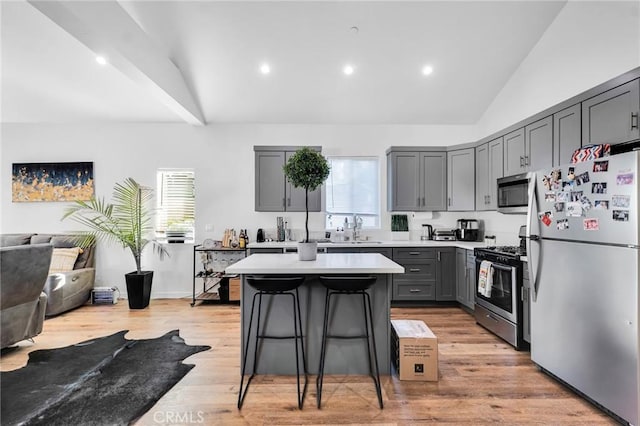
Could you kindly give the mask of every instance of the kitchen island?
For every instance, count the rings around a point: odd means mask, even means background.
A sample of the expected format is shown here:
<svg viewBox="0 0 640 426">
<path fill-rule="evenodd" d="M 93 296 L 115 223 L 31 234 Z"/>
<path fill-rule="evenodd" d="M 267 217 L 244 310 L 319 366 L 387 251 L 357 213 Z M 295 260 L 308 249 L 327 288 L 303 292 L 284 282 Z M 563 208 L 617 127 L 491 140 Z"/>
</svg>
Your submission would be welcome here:
<svg viewBox="0 0 640 426">
<path fill-rule="evenodd" d="M 376 337 L 378 361 L 381 374 L 390 374 L 390 307 L 392 286 L 390 274 L 403 273 L 405 268 L 384 256 L 376 253 L 354 253 L 324 254 L 320 253 L 315 261 L 299 261 L 297 254 L 254 254 L 228 267 L 227 274 L 242 274 L 241 321 L 242 342 L 246 341 L 252 300 L 255 290 L 247 284 L 246 275 L 288 274 L 305 276 L 306 280 L 299 290 L 303 332 L 309 373 L 316 374 L 319 366 L 325 296 L 325 289 L 318 280 L 318 275 L 346 275 L 359 274 L 376 275 L 376 284 L 369 290 L 373 311 L 373 325 Z M 365 341 L 333 339 L 328 342 L 325 374 L 369 374 Z M 257 374 L 295 374 L 295 358 L 293 354 L 291 341 L 281 340 L 271 340 L 260 343 Z M 363 334 L 364 328 L 361 299 L 354 297 L 339 297 L 332 301 L 332 314 L 331 329 L 333 334 Z M 291 302 L 282 298 L 264 297 L 260 332 L 279 335 L 292 334 L 293 314 Z M 253 372 L 252 357 L 247 360 L 247 373 Z M 253 353 L 255 341 L 252 337 L 248 352 Z"/>
</svg>

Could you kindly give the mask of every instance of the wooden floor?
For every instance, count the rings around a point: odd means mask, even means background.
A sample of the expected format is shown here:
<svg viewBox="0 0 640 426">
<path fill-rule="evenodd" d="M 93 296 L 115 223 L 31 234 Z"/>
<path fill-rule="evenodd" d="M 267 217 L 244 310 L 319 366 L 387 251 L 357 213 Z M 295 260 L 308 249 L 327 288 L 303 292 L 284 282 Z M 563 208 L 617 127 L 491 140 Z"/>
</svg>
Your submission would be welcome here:
<svg viewBox="0 0 640 426">
<path fill-rule="evenodd" d="M 616 424 L 609 417 L 538 370 L 530 360 L 528 352 L 519 352 L 477 325 L 469 314 L 458 308 L 393 308 L 392 318 L 423 319 L 439 338 L 439 382 L 406 382 L 387 375 L 382 378 L 384 410 L 378 408 L 374 386 L 369 377 L 331 376 L 325 378 L 322 410 L 316 408 L 315 376 L 311 376 L 303 411 L 297 410 L 295 378 L 276 376 L 256 376 L 240 412 L 236 407 L 240 373 L 239 307 L 230 305 L 189 305 L 189 299 L 179 300 L 153 300 L 146 310 L 129 310 L 126 301 L 110 306 L 87 306 L 45 321 L 43 333 L 35 339 L 35 344 L 23 341 L 21 348 L 1 356 L 1 371 L 11 370 L 24 365 L 31 350 L 64 346 L 125 329 L 130 330 L 126 338 L 152 338 L 177 328 L 188 344 L 211 345 L 211 350 L 193 355 L 186 362 L 195 364 L 195 368 L 138 421 L 135 425 L 181 424 L 228 425 L 257 424 L 382 424 L 386 425 L 503 423 L 511 425 L 530 424 Z"/>
</svg>

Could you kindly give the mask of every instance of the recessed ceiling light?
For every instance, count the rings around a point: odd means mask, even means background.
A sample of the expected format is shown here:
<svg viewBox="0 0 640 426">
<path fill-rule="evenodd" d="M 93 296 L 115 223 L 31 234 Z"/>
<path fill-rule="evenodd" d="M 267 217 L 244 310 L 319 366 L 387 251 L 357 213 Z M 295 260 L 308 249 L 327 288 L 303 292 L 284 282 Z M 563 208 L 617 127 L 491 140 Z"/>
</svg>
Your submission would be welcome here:
<svg viewBox="0 0 640 426">
<path fill-rule="evenodd" d="M 97 56 L 96 57 L 96 62 L 101 65 L 106 65 L 107 63 L 107 59 L 103 56 L 99 56 L 101 55 Z"/>
<path fill-rule="evenodd" d="M 422 69 L 422 74 L 426 76 L 432 74 L 433 70 L 433 67 L 429 65 L 425 65 Z"/>
<path fill-rule="evenodd" d="M 348 76 L 353 74 L 355 70 L 353 66 L 349 64 L 348 64 L 344 66 L 343 71 L 345 75 L 349 75 Z"/>
<path fill-rule="evenodd" d="M 270 68 L 269 64 L 265 63 L 262 63 L 260 67 L 260 72 L 264 75 L 269 74 L 270 72 Z"/>
</svg>

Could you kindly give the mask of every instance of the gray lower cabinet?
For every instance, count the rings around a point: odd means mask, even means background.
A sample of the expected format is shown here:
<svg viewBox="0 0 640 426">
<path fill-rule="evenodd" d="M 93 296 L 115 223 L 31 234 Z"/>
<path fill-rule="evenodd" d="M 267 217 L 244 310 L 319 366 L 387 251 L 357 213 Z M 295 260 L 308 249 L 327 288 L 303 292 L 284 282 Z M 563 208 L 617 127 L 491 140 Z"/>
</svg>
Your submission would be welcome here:
<svg viewBox="0 0 640 426">
<path fill-rule="evenodd" d="M 473 250 L 466 250 L 466 269 L 467 291 L 467 305 L 471 310 L 475 310 L 475 300 L 477 288 L 477 281 L 476 268 L 475 255 Z"/>
<path fill-rule="evenodd" d="M 570 163 L 573 152 L 581 147 L 581 105 L 577 104 L 553 114 L 553 166 L 558 166 Z"/>
<path fill-rule="evenodd" d="M 456 247 L 450 247 L 448 248 L 441 248 L 435 249 L 437 261 L 436 278 L 436 301 L 456 301 Z"/>
<path fill-rule="evenodd" d="M 528 263 L 524 261 L 523 266 L 523 286 L 521 294 L 523 305 L 523 339 L 527 342 L 531 343 L 531 329 L 530 320 L 531 292 L 528 269 Z"/>
<path fill-rule="evenodd" d="M 248 255 L 254 254 L 258 254 L 273 253 L 280 254 L 284 253 L 284 248 L 279 248 L 273 247 L 271 248 L 252 248 L 248 249 Z"/>
<path fill-rule="evenodd" d="M 582 145 L 599 144 L 617 144 L 640 138 L 639 124 L 640 96 L 640 80 L 636 79 L 593 97 L 582 102 Z"/>
<path fill-rule="evenodd" d="M 392 255 L 393 260 L 405 268 L 405 274 L 394 274 L 393 279 L 393 293 L 392 300 L 397 301 L 436 301 L 437 261 L 437 254 L 435 249 L 429 248 L 404 248 L 393 248 Z"/>
<path fill-rule="evenodd" d="M 304 189 L 294 187 L 285 179 L 283 167 L 288 159 L 300 147 L 254 146 L 255 156 L 255 211 L 276 212 L 305 212 L 305 193 Z M 321 211 L 321 188 L 309 193 L 309 211 L 317 212 Z M 321 147 L 309 147 L 319 152 Z"/>
<path fill-rule="evenodd" d="M 456 299 L 459 303 L 472 310 L 475 310 L 475 257 L 472 250 L 468 250 L 460 248 L 456 248 Z"/>
<path fill-rule="evenodd" d="M 447 153 L 447 185 L 448 197 L 447 210 L 454 211 L 473 211 L 475 208 L 475 148 L 468 148 L 466 149 L 451 151 Z"/>
<path fill-rule="evenodd" d="M 446 210 L 446 189 L 447 185 L 446 164 L 446 152 L 436 151 L 420 151 L 396 150 L 392 147 L 387 152 L 387 210 L 392 211 L 441 211 Z"/>
<path fill-rule="evenodd" d="M 476 147 L 475 156 L 475 186 L 476 190 L 475 195 L 475 206 L 476 210 L 496 210 L 497 206 L 497 179 L 503 177 L 503 138 L 501 137 Z"/>
</svg>

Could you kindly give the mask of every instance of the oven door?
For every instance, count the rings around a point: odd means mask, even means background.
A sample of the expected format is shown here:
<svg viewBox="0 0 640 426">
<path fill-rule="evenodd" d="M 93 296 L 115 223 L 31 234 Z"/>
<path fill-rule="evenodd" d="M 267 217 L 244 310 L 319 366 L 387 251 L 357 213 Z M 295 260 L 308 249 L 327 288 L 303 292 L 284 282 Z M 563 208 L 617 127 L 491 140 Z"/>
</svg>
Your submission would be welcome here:
<svg viewBox="0 0 640 426">
<path fill-rule="evenodd" d="M 512 322 L 516 325 L 518 316 L 517 293 L 517 268 L 513 266 L 505 265 L 497 263 L 492 263 L 493 278 L 491 296 L 489 297 L 482 295 L 476 290 L 476 303 Z M 476 259 L 476 279 L 478 279 L 480 267 L 481 259 Z"/>
</svg>

